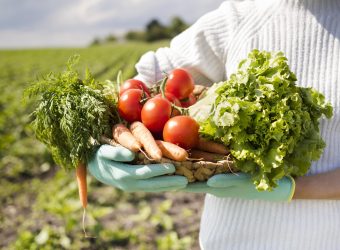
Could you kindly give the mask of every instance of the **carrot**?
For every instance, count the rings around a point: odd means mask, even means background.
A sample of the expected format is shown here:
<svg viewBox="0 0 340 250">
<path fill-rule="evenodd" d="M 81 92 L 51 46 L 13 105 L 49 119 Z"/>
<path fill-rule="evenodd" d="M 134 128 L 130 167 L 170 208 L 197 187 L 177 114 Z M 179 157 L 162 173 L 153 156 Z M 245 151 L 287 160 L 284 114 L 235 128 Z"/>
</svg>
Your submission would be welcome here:
<svg viewBox="0 0 340 250">
<path fill-rule="evenodd" d="M 87 204 L 87 174 L 86 165 L 82 163 L 79 163 L 77 168 L 76 169 L 76 177 L 78 185 L 79 196 L 83 209 L 84 209 L 83 214 L 82 224 L 85 237 L 87 238 L 91 238 L 91 236 L 88 236 L 86 232 L 85 225 L 86 210 Z"/>
<path fill-rule="evenodd" d="M 134 152 L 138 152 L 141 148 L 142 146 L 140 142 L 132 135 L 129 129 L 122 124 L 116 124 L 113 128 L 112 130 L 113 138 L 120 144 L 125 147 Z"/>
<path fill-rule="evenodd" d="M 201 150 L 204 151 L 212 153 L 216 153 L 218 154 L 225 155 L 229 154 L 229 151 L 227 147 L 226 147 L 222 144 L 211 141 L 208 141 L 204 139 L 200 138 L 198 143 L 196 147 L 196 148 Z"/>
<path fill-rule="evenodd" d="M 225 155 L 218 154 L 206 152 L 204 151 L 192 149 L 189 154 L 190 154 L 190 158 L 194 158 L 195 159 L 207 161 L 214 162 L 225 159 Z"/>
<path fill-rule="evenodd" d="M 187 151 L 180 147 L 172 143 L 159 140 L 156 140 L 156 142 L 162 152 L 163 156 L 176 161 L 184 161 L 188 158 L 188 154 Z"/>
<path fill-rule="evenodd" d="M 136 121 L 131 124 L 130 129 L 134 137 L 141 143 L 145 150 L 147 154 L 155 160 L 160 161 L 162 158 L 162 152 L 155 141 L 151 133 L 145 126 L 143 123 Z"/>
<path fill-rule="evenodd" d="M 87 189 L 86 168 L 85 164 L 79 163 L 77 168 L 76 169 L 76 176 L 78 185 L 79 197 L 83 208 L 85 209 L 87 205 Z"/>
</svg>

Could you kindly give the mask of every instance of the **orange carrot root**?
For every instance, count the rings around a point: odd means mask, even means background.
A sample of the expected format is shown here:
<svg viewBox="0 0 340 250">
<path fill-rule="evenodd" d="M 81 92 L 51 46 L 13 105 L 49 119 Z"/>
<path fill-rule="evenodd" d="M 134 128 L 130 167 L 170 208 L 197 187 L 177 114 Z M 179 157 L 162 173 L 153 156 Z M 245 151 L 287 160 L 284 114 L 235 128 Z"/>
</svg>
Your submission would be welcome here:
<svg viewBox="0 0 340 250">
<path fill-rule="evenodd" d="M 200 138 L 199 141 L 199 142 L 196 148 L 207 152 L 214 153 L 218 154 L 225 155 L 229 154 L 229 151 L 227 147 L 226 147 L 222 144 L 211 141 L 208 141 L 204 139 Z"/>
<path fill-rule="evenodd" d="M 86 208 L 87 204 L 87 180 L 86 173 L 87 173 L 85 164 L 79 163 L 78 167 L 76 169 L 76 174 L 78 186 L 79 196 L 81 203 L 83 208 Z"/>
<path fill-rule="evenodd" d="M 225 159 L 226 156 L 224 155 L 213 153 L 211 153 L 203 151 L 192 149 L 189 154 L 191 158 L 214 162 Z"/>
<path fill-rule="evenodd" d="M 140 142 L 133 136 L 129 129 L 122 124 L 116 124 L 113 128 L 112 130 L 113 138 L 120 144 L 125 147 L 134 152 L 138 152 L 141 148 L 142 146 Z"/>
<path fill-rule="evenodd" d="M 176 161 L 184 161 L 188 158 L 188 154 L 187 151 L 180 147 L 172 143 L 159 140 L 156 140 L 157 145 L 158 145 L 162 152 L 163 156 Z"/>
<path fill-rule="evenodd" d="M 86 165 L 82 163 L 79 163 L 77 168 L 76 169 L 76 177 L 78 185 L 79 196 L 83 209 L 82 228 L 83 226 L 84 236 L 86 238 L 94 238 L 87 234 L 85 227 L 86 210 L 87 204 L 87 174 Z"/>
<path fill-rule="evenodd" d="M 162 153 L 150 131 L 147 129 L 143 123 L 136 121 L 131 124 L 130 129 L 133 135 L 141 144 L 149 156 L 153 159 L 158 161 L 162 159 Z"/>
</svg>

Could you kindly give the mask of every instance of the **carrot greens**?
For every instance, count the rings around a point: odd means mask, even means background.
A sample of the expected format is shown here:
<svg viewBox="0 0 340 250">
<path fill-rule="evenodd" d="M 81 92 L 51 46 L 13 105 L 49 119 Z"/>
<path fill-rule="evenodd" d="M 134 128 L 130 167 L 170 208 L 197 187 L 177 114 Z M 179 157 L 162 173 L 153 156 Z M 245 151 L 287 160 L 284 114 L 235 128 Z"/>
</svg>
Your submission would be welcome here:
<svg viewBox="0 0 340 250">
<path fill-rule="evenodd" d="M 36 108 L 32 114 L 33 116 L 32 126 L 38 139 L 48 146 L 56 163 L 66 169 L 72 169 L 77 167 L 80 162 L 87 163 L 94 149 L 93 141 L 98 141 L 102 135 L 111 137 L 111 131 L 112 125 L 118 121 L 117 112 L 115 106 L 117 99 L 115 88 L 111 82 L 100 82 L 96 81 L 87 69 L 84 80 L 80 79 L 80 75 L 74 68 L 79 60 L 79 56 L 73 56 L 68 61 L 66 70 L 61 73 L 50 73 L 45 77 L 36 81 L 26 91 L 26 96 L 37 98 Z"/>
</svg>

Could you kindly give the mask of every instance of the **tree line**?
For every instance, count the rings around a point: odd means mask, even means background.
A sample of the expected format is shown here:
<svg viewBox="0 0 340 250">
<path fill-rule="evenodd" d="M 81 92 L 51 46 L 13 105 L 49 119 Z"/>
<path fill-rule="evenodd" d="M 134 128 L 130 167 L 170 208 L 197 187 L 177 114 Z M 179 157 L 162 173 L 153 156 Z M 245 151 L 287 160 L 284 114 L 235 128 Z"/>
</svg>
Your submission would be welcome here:
<svg viewBox="0 0 340 250">
<path fill-rule="evenodd" d="M 124 34 L 123 39 L 129 41 L 135 41 L 152 42 L 160 40 L 170 39 L 174 37 L 189 27 L 190 26 L 181 19 L 181 18 L 176 16 L 171 19 L 169 24 L 167 25 L 162 24 L 159 20 L 153 19 L 146 24 L 143 30 L 139 31 L 135 30 L 131 30 Z M 91 44 L 92 45 L 96 45 L 108 43 L 117 41 L 119 39 L 115 35 L 111 34 L 102 39 L 95 38 Z"/>
</svg>

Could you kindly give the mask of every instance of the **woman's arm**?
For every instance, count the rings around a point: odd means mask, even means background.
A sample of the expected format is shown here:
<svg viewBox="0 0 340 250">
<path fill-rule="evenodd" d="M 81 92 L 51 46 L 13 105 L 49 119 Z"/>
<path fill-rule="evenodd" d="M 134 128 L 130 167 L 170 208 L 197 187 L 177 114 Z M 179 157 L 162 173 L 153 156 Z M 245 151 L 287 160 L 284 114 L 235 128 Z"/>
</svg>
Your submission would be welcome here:
<svg viewBox="0 0 340 250">
<path fill-rule="evenodd" d="M 292 199 L 340 199 L 340 168 L 336 169 L 325 173 L 307 176 L 300 177 L 296 179 L 296 184 L 295 193 Z"/>
</svg>

